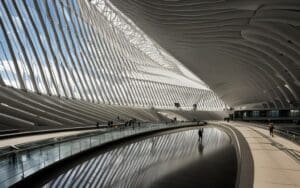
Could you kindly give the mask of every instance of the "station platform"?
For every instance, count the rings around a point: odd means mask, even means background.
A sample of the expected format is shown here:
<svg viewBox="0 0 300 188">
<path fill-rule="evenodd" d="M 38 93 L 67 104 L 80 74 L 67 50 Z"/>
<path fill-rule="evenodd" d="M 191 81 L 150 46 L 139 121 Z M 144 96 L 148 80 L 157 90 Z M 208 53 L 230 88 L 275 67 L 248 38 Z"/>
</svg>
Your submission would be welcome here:
<svg viewBox="0 0 300 188">
<path fill-rule="evenodd" d="M 256 127 L 254 123 L 236 122 L 225 123 L 221 123 L 231 126 L 235 128 L 244 136 L 250 147 L 253 159 L 254 165 L 254 188 L 291 188 L 300 187 L 300 146 L 295 143 L 277 135 L 273 137 L 270 136 L 268 130 Z"/>
<path fill-rule="evenodd" d="M 236 140 L 242 148 L 241 153 L 251 156 L 251 169 L 247 175 L 253 174 L 253 178 L 246 182 L 246 187 L 263 188 L 285 188 L 300 187 L 300 149 L 299 145 L 278 135 L 271 137 L 268 130 L 257 127 L 255 123 L 235 122 L 219 122 L 209 122 L 207 126 L 203 126 L 204 131 L 203 140 L 199 139 L 198 134 L 199 127 L 188 127 L 156 132 L 108 144 L 94 149 L 79 156 L 75 155 L 70 159 L 60 161 L 52 168 L 51 166 L 43 172 L 26 182 L 34 186 L 43 187 L 153 187 L 232 187 L 237 187 L 237 182 L 242 180 L 239 176 L 239 160 L 237 155 Z M 29 136 L 24 142 L 52 137 L 67 136 L 64 134 L 78 134 L 83 131 Z M 49 153 L 45 155 L 38 152 L 25 156 L 29 159 L 35 160 L 41 156 L 52 158 L 54 154 Z M 241 136 L 235 138 L 229 132 L 230 127 Z M 63 145 L 58 151 L 62 151 L 67 148 Z M 123 131 L 113 132 L 115 136 Z M 5 144 L 11 144 L 15 140 L 11 140 Z M 25 185 L 21 183 L 14 187 L 19 187 Z M 102 134 L 101 138 L 108 137 Z"/>
<path fill-rule="evenodd" d="M 64 162 L 54 167 L 49 169 L 29 180 L 21 183 L 17 183 L 14 187 L 21 187 L 30 183 L 31 186 L 41 187 L 159 187 L 217 187 L 235 187 L 237 168 L 236 154 L 230 136 L 221 129 L 211 126 L 204 126 L 203 139 L 199 139 L 198 132 L 199 127 L 191 127 L 162 131 L 129 139 L 97 148 L 92 151 Z"/>
<path fill-rule="evenodd" d="M 195 126 L 195 123 L 187 122 L 182 122 L 174 124 L 164 124 L 166 123 L 154 124 L 150 123 L 136 126 L 126 127 L 114 127 L 110 129 L 103 130 L 102 128 L 97 128 L 97 131 L 85 132 L 87 133 L 82 132 L 65 136 L 57 134 L 48 135 L 44 134 L 39 136 L 35 142 L 33 137 L 19 137 L 21 144 L 15 144 L 14 147 L 10 146 L 1 148 L 0 153 L 0 187 L 7 187 L 12 185 L 21 180 L 25 180 L 35 173 L 40 173 L 40 171 L 64 160 L 70 157 L 76 156 L 88 150 L 94 150 L 94 148 L 107 144 L 110 146 L 111 142 L 124 139 L 138 135 L 148 134 L 150 132 L 155 132 L 163 130 L 174 129 L 189 126 Z M 6 144 L 14 143 L 14 141 L 9 139 L 10 141 L 6 140 Z M 5 139 L 1 140 L 4 142 Z"/>
<path fill-rule="evenodd" d="M 59 176 L 47 183 L 44 187 L 92 187 L 96 186 L 105 187 L 164 187 L 168 186 L 175 187 L 195 187 L 195 185 L 205 187 L 233 187 L 235 183 L 236 164 L 234 148 L 231 146 L 229 136 L 216 128 L 204 128 L 204 133 L 202 142 L 198 137 L 198 129 L 191 129 L 182 131 L 170 131 L 157 134 L 145 139 L 141 138 L 132 142 L 123 144 L 115 149 L 102 153 L 84 162 L 78 164 Z"/>
</svg>

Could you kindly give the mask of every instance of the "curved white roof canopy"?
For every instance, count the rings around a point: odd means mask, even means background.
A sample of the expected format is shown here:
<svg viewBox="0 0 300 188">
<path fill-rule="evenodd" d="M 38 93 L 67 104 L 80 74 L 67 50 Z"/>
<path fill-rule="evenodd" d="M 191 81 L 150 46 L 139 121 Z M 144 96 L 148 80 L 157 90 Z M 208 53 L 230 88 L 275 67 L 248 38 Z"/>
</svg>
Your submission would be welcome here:
<svg viewBox="0 0 300 188">
<path fill-rule="evenodd" d="M 299 103 L 300 89 L 300 0 L 294 0 L 177 0 L 111 0 L 109 1 L 169 53 L 191 70 L 198 76 L 230 106 L 243 107 L 288 108 L 292 104 Z"/>
<path fill-rule="evenodd" d="M 140 50 L 153 60 L 150 66 L 146 65 L 139 66 L 140 71 L 152 75 L 159 73 L 162 75 L 168 75 L 165 79 L 169 79 L 169 83 L 175 82 L 176 83 L 183 86 L 187 86 L 200 89 L 210 90 L 208 86 L 201 80 L 184 66 L 176 59 L 167 52 L 162 48 L 155 42 L 150 38 L 129 19 L 113 5 L 110 1 L 104 0 L 93 0 L 89 2 L 97 7 L 97 8 L 107 20 L 111 23 L 113 27 L 123 32 L 128 41 L 130 41 L 136 48 Z M 153 76 L 152 80 L 156 78 Z"/>
</svg>

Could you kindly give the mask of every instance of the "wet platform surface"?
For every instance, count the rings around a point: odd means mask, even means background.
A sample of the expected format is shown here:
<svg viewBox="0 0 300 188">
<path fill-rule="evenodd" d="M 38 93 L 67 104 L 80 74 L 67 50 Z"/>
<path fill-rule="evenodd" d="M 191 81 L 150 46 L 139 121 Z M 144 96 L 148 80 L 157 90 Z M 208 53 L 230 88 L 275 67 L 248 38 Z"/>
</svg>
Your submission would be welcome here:
<svg viewBox="0 0 300 188">
<path fill-rule="evenodd" d="M 198 135 L 198 129 L 187 130 L 176 132 L 172 131 L 133 141 L 122 145 L 113 149 L 100 154 L 74 166 L 50 181 L 43 187 L 142 187 L 225 187 L 229 188 L 235 186 L 237 166 L 235 151 L 228 135 L 218 129 L 210 127 L 211 128 L 204 128 L 203 140 L 199 142 Z"/>
</svg>

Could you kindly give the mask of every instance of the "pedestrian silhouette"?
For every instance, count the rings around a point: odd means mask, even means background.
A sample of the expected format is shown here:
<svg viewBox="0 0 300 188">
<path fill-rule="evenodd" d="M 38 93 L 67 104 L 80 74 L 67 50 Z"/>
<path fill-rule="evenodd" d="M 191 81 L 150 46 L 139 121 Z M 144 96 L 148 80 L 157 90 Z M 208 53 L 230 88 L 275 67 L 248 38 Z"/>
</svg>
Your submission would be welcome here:
<svg viewBox="0 0 300 188">
<path fill-rule="evenodd" d="M 271 123 L 269 124 L 269 128 L 270 136 L 274 137 L 272 136 L 274 136 L 273 131 L 274 133 L 274 128 L 273 123 Z"/>
<path fill-rule="evenodd" d="M 198 141 L 200 141 L 200 139 L 202 143 L 203 132 L 203 128 L 201 128 L 198 130 L 198 134 L 199 138 Z"/>
</svg>

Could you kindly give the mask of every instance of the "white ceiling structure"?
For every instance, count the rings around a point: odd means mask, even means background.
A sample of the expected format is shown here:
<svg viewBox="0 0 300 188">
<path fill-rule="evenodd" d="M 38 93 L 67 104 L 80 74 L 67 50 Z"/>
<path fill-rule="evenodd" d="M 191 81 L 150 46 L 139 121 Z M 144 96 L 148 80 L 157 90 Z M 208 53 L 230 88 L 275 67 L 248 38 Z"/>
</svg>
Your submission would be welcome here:
<svg viewBox="0 0 300 188">
<path fill-rule="evenodd" d="M 300 94 L 300 0 L 294 0 L 110 0 L 111 3 L 131 20 L 153 40 L 188 68 L 203 81 L 208 84 L 211 89 L 216 92 L 223 101 L 233 107 L 260 108 L 287 108 L 292 104 L 299 104 Z"/>
</svg>

